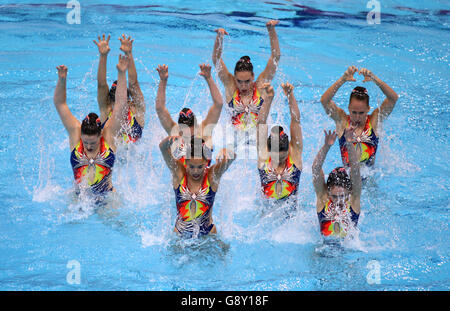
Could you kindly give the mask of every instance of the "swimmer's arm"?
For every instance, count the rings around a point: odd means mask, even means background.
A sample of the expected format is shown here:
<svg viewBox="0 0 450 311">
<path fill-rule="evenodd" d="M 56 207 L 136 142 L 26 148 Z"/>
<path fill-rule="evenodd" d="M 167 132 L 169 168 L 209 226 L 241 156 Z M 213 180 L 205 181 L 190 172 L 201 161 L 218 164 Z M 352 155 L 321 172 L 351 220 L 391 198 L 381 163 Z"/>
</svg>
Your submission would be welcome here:
<svg viewBox="0 0 450 311">
<path fill-rule="evenodd" d="M 350 177 L 352 185 L 352 190 L 351 194 L 352 202 L 351 206 L 356 213 L 360 213 L 360 199 L 362 187 L 362 179 L 360 173 L 360 165 L 355 147 L 350 141 L 350 139 L 347 139 L 346 146 L 348 152 L 350 168 Z"/>
<path fill-rule="evenodd" d="M 134 42 L 134 38 L 132 41 L 131 37 L 126 38 L 123 34 L 121 39 L 119 38 L 121 45 L 120 49 L 127 55 L 129 59 L 128 78 L 128 83 L 132 98 L 134 104 L 136 108 L 136 118 L 141 127 L 144 127 L 145 119 L 145 103 L 143 94 L 138 81 L 136 68 L 132 52 L 132 43 Z"/>
<path fill-rule="evenodd" d="M 281 84 L 285 94 L 288 98 L 291 121 L 290 126 L 291 139 L 290 144 L 295 163 L 298 169 L 302 170 L 302 152 L 303 148 L 302 131 L 301 123 L 300 118 L 300 112 L 293 90 L 294 88 L 292 84 L 288 83 Z"/>
<path fill-rule="evenodd" d="M 382 121 L 390 115 L 393 110 L 398 99 L 398 94 L 388 85 L 380 79 L 377 77 L 373 75 L 373 80 L 378 87 L 382 90 L 386 97 L 381 106 L 375 109 L 372 114 L 374 116 L 381 121 Z"/>
<path fill-rule="evenodd" d="M 179 178 L 181 174 L 181 169 L 179 161 L 174 158 L 173 158 L 172 154 L 170 150 L 170 147 L 175 139 L 179 138 L 175 136 L 169 136 L 165 138 L 160 142 L 159 147 L 163 156 L 163 158 L 165 162 L 172 174 L 174 182 L 174 187 L 177 184 L 175 179 Z"/>
<path fill-rule="evenodd" d="M 158 72 L 160 77 L 155 104 L 155 108 L 159 119 L 161 124 L 168 135 L 171 135 L 172 128 L 177 125 L 171 117 L 170 113 L 166 107 L 166 90 L 168 78 L 168 67 L 165 65 L 159 65 L 156 69 Z"/>
<path fill-rule="evenodd" d="M 267 140 L 268 134 L 268 129 L 267 120 L 270 110 L 271 106 L 274 96 L 274 90 L 270 83 L 265 83 L 262 90 L 263 90 L 265 99 L 263 103 L 259 112 L 257 124 L 257 143 L 258 165 L 259 168 L 267 159 L 268 157 Z"/>
<path fill-rule="evenodd" d="M 98 37 L 98 42 L 94 41 L 98 48 L 100 56 L 99 61 L 97 76 L 97 80 L 98 84 L 97 89 L 97 99 L 99 107 L 100 113 L 100 117 L 102 122 L 106 120 L 108 116 L 109 94 L 109 87 L 107 83 L 106 73 L 107 71 L 107 56 L 110 50 L 109 46 L 109 42 L 110 36 L 105 39 L 105 35 L 103 35 L 103 38 Z"/>
<path fill-rule="evenodd" d="M 108 144 L 112 146 L 114 151 L 115 145 L 115 138 L 121 129 L 122 123 L 126 118 L 127 112 L 127 86 L 126 75 L 127 69 L 129 65 L 129 60 L 127 56 L 123 56 L 119 54 L 119 61 L 117 65 L 118 75 L 117 82 L 115 107 L 112 112 L 111 118 L 106 124 L 103 131 L 107 140 Z"/>
<path fill-rule="evenodd" d="M 232 151 L 230 151 L 225 148 L 223 148 L 219 153 L 216 159 L 216 164 L 215 164 L 211 166 L 212 174 L 212 180 L 209 181 L 213 183 L 213 190 L 217 190 L 220 180 L 225 171 L 229 168 L 231 164 L 234 160 L 236 156 L 236 154 Z"/>
<path fill-rule="evenodd" d="M 220 91 L 211 75 L 211 66 L 203 64 L 200 65 L 201 71 L 200 75 L 204 77 L 208 85 L 212 99 L 213 99 L 213 104 L 209 110 L 207 115 L 205 119 L 202 123 L 202 132 L 204 136 L 211 136 L 213 127 L 218 123 L 222 109 L 223 105 L 223 99 Z"/>
<path fill-rule="evenodd" d="M 54 93 L 54 104 L 57 111 L 63 123 L 63 124 L 69 135 L 70 146 L 71 150 L 80 139 L 80 122 L 74 117 L 69 108 L 67 104 L 66 97 L 66 89 L 67 67 L 63 65 L 57 67 L 58 73 L 58 79 L 56 87 Z"/>
<path fill-rule="evenodd" d="M 129 87 L 133 101 L 133 103 L 136 108 L 136 118 L 140 126 L 144 128 L 145 122 L 145 112 L 146 108 L 144 96 L 140 87 L 137 77 L 137 73 L 134 60 L 131 51 L 129 54 L 130 64 L 128 72 L 128 81 Z"/>
<path fill-rule="evenodd" d="M 339 123 L 346 119 L 346 114 L 344 110 L 338 107 L 332 99 L 341 86 L 346 82 L 342 76 L 322 95 L 321 99 L 321 103 L 327 115 L 331 117 L 336 123 Z"/>
<path fill-rule="evenodd" d="M 357 80 L 353 76 L 359 69 L 355 66 L 349 66 L 342 76 L 322 95 L 321 100 L 322 106 L 324 107 L 325 111 L 336 123 L 336 125 L 346 120 L 347 116 L 344 110 L 338 107 L 337 106 L 332 99 L 341 86 L 346 82 L 354 82 Z"/>
<path fill-rule="evenodd" d="M 325 194 L 326 196 L 326 188 L 325 179 L 322 167 L 327 154 L 331 146 L 324 144 L 319 151 L 315 158 L 312 166 L 312 170 L 313 184 L 314 188 L 317 198 L 322 198 Z"/>
<path fill-rule="evenodd" d="M 322 167 L 328 153 L 332 145 L 334 144 L 337 137 L 336 131 L 332 131 L 334 132 L 324 130 L 325 140 L 324 144 L 319 151 L 314 160 L 312 167 L 313 184 L 318 200 L 326 196 L 327 192 L 324 175 Z M 317 204 L 317 208 L 322 208 L 322 204 L 318 205 Z"/>
<path fill-rule="evenodd" d="M 222 58 L 223 44 L 223 36 L 229 34 L 222 28 L 220 28 L 215 30 L 217 33 L 212 55 L 212 61 L 218 73 L 219 78 L 227 89 L 234 88 L 234 77 L 228 70 Z"/>
<path fill-rule="evenodd" d="M 258 76 L 257 81 L 262 83 L 266 82 L 270 82 L 275 76 L 278 65 L 281 55 L 278 38 L 277 34 L 275 30 L 275 26 L 280 22 L 276 20 L 272 20 L 265 24 L 269 34 L 271 49 L 271 55 L 267 64 L 263 72 Z"/>
</svg>

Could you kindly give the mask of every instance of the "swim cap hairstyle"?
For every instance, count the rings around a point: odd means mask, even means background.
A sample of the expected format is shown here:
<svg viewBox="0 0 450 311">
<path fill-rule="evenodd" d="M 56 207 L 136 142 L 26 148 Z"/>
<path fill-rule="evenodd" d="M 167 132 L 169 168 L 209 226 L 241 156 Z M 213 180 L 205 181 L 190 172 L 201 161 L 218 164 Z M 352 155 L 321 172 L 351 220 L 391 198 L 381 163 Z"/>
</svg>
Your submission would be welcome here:
<svg viewBox="0 0 450 311">
<path fill-rule="evenodd" d="M 196 119 L 194 114 L 190 108 L 184 108 L 179 112 L 178 124 L 184 124 L 190 127 L 195 125 L 196 123 Z"/>
<path fill-rule="evenodd" d="M 268 151 L 271 151 L 273 146 L 275 152 L 276 151 L 281 152 L 290 150 L 289 149 L 289 138 L 287 134 L 284 131 L 283 127 L 279 126 L 273 126 L 271 130 L 270 136 L 268 137 L 267 142 Z"/>
<path fill-rule="evenodd" d="M 346 171 L 345 168 L 341 167 L 336 167 L 338 168 L 333 169 L 328 176 L 327 183 L 327 189 L 331 191 L 331 188 L 336 186 L 345 188 L 349 191 L 353 190 L 352 189 L 352 185 L 351 180 Z"/>
<path fill-rule="evenodd" d="M 349 103 L 350 103 L 352 98 L 355 98 L 359 100 L 365 100 L 367 104 L 368 107 L 369 105 L 369 95 L 367 89 L 361 86 L 358 86 L 354 88 L 351 93 Z"/>
<path fill-rule="evenodd" d="M 101 122 L 99 117 L 95 112 L 94 114 L 93 112 L 88 114 L 82 122 L 81 125 L 81 133 L 85 135 L 98 135 L 98 137 L 101 133 Z"/>
<path fill-rule="evenodd" d="M 250 57 L 248 56 L 242 56 L 236 64 L 234 72 L 236 75 L 236 72 L 250 71 L 253 75 L 253 66 L 250 60 Z"/>
<path fill-rule="evenodd" d="M 186 155 L 187 159 L 197 159 L 202 158 L 208 161 L 208 162 L 211 161 L 212 157 L 212 153 L 211 149 L 206 146 L 205 142 L 202 138 L 193 136 L 191 136 L 191 139 L 190 144 L 187 145 L 186 151 Z"/>
<path fill-rule="evenodd" d="M 117 85 L 117 79 L 116 82 L 115 80 L 111 86 L 109 93 L 110 100 L 111 102 L 115 102 L 115 96 Z M 127 87 L 127 99 L 131 99 L 131 92 Z"/>
</svg>

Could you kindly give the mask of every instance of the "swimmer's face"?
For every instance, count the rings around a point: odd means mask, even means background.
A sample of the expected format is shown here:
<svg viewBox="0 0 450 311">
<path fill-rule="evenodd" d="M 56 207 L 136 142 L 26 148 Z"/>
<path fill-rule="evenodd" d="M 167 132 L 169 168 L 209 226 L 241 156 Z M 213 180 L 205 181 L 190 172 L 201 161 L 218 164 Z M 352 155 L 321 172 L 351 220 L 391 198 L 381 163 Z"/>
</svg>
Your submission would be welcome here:
<svg viewBox="0 0 450 311">
<path fill-rule="evenodd" d="M 333 186 L 328 191 L 328 196 L 334 204 L 338 205 L 339 206 L 344 206 L 347 201 L 348 201 L 350 194 L 348 190 L 343 187 L 337 186 Z"/>
<path fill-rule="evenodd" d="M 365 100 L 361 100 L 356 98 L 352 98 L 348 107 L 350 116 L 350 120 L 352 124 L 353 125 L 358 127 L 359 126 L 366 121 L 370 108 Z"/>
<path fill-rule="evenodd" d="M 241 93 L 246 93 L 250 91 L 253 87 L 254 75 L 252 72 L 248 71 L 239 71 L 241 72 L 236 72 L 235 76 L 235 80 L 237 87 Z"/>
<path fill-rule="evenodd" d="M 81 138 L 85 151 L 91 153 L 91 152 L 95 152 L 99 147 L 100 145 L 101 135 L 87 135 L 83 134 L 82 133 Z"/>
<path fill-rule="evenodd" d="M 202 179 L 204 175 L 205 170 L 207 166 L 208 161 L 202 158 L 203 159 L 187 159 L 186 162 L 186 171 L 189 176 L 194 180 L 197 181 Z"/>
<path fill-rule="evenodd" d="M 271 151 L 269 153 L 270 157 L 273 161 L 275 163 L 284 163 L 288 156 L 289 152 L 288 150 L 286 151 L 279 151 L 281 152 Z"/>
</svg>

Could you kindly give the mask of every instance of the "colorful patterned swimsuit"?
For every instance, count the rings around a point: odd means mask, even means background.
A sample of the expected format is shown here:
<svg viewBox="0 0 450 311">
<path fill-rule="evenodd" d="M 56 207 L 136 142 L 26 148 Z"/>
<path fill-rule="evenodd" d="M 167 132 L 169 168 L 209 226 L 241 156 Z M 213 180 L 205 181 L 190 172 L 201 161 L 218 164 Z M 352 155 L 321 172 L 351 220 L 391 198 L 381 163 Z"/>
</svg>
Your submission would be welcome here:
<svg viewBox="0 0 450 311">
<path fill-rule="evenodd" d="M 111 171 L 114 165 L 115 155 L 106 142 L 103 137 L 101 137 L 99 154 L 94 159 L 88 159 L 84 151 L 83 144 L 81 140 L 73 150 L 72 150 L 70 159 L 76 184 L 80 184 L 85 178 L 93 194 L 104 194 L 105 192 L 113 190 L 110 180 L 111 180 Z M 88 174 L 89 169 L 95 169 L 94 179 L 89 181 Z"/>
<path fill-rule="evenodd" d="M 235 92 L 231 100 L 228 105 L 231 110 L 232 117 L 231 118 L 232 123 L 236 129 L 244 131 L 256 126 L 258 118 L 259 112 L 264 101 L 260 94 L 255 85 L 254 87 L 252 100 L 250 104 L 246 106 L 241 102 L 240 93 L 238 89 Z"/>
<path fill-rule="evenodd" d="M 359 214 L 355 213 L 348 202 L 346 204 L 344 209 L 339 210 L 334 206 L 333 202 L 329 199 L 324 208 L 321 212 L 317 213 L 319 220 L 321 234 L 328 237 L 329 236 L 338 237 L 342 238 L 346 236 L 348 232 L 351 227 L 356 227 L 359 219 Z"/>
<path fill-rule="evenodd" d="M 135 142 L 140 138 L 142 137 L 142 127 L 140 126 L 131 110 L 131 109 L 128 110 L 127 119 L 127 128 L 126 130 L 122 132 L 123 140 L 126 143 Z M 111 116 L 113 112 L 110 112 L 107 119 L 105 121 L 102 125 L 102 129 Z"/>
<path fill-rule="evenodd" d="M 208 170 L 204 177 L 200 190 L 193 194 L 189 189 L 187 183 L 187 176 L 185 175 L 177 188 L 174 189 L 176 198 L 177 214 L 177 218 L 175 226 L 176 230 L 183 236 L 190 237 L 195 237 L 208 234 L 215 224 L 210 223 L 212 209 L 216 192 L 213 191 L 208 179 Z"/>
<path fill-rule="evenodd" d="M 375 134 L 372 127 L 369 117 L 367 117 L 365 126 L 363 131 L 361 135 L 356 138 L 356 142 L 354 142 L 354 145 L 361 150 L 361 156 L 359 161 L 369 167 L 374 165 L 375 157 L 377 149 L 379 139 Z M 340 147 L 341 155 L 344 166 L 348 167 L 349 165 L 348 153 L 347 149 L 345 145 L 346 141 L 344 134 L 339 138 L 339 143 Z M 350 117 L 348 117 L 346 128 L 348 128 L 350 124 Z"/>
<path fill-rule="evenodd" d="M 272 198 L 277 200 L 281 200 L 296 195 L 298 189 L 299 181 L 301 175 L 301 171 L 295 165 L 290 156 L 286 160 L 285 168 L 281 174 L 277 174 L 275 170 L 272 168 L 271 161 L 271 157 L 266 161 L 264 165 L 259 171 L 261 182 L 263 192 L 266 198 Z M 276 191 L 276 187 L 279 182 L 282 186 L 282 191 L 279 196 Z"/>
</svg>

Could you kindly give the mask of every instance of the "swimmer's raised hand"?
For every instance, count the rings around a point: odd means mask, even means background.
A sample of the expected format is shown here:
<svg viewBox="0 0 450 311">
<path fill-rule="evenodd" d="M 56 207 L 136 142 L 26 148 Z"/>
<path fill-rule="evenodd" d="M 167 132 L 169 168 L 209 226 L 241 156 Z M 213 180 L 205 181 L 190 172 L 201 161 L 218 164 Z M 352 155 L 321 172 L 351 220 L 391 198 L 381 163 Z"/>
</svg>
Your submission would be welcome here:
<svg viewBox="0 0 450 311">
<path fill-rule="evenodd" d="M 281 86 L 283 90 L 285 95 L 289 97 L 292 92 L 294 88 L 295 87 L 291 84 L 287 82 L 286 83 L 282 83 Z"/>
<path fill-rule="evenodd" d="M 102 55 L 106 55 L 109 53 L 110 49 L 109 45 L 110 35 L 105 39 L 105 34 L 103 34 L 102 39 L 99 35 L 98 40 L 100 42 L 96 42 L 94 39 L 93 41 L 97 46 L 100 54 Z"/>
<path fill-rule="evenodd" d="M 169 145 L 171 146 L 180 139 L 181 139 L 181 136 L 178 136 L 174 135 L 176 136 L 171 136 L 167 139 L 169 139 Z"/>
<path fill-rule="evenodd" d="M 217 28 L 219 29 L 215 29 L 215 31 L 219 36 L 228 35 L 229 35 L 227 31 L 226 30 L 222 28 Z"/>
<path fill-rule="evenodd" d="M 168 72 L 168 66 L 164 64 L 162 65 L 157 65 L 159 66 L 155 69 L 158 71 L 160 78 L 160 80 L 167 80 L 169 75 Z"/>
<path fill-rule="evenodd" d="M 331 131 L 331 130 L 327 132 L 328 131 L 324 130 L 325 136 L 325 145 L 330 146 L 332 146 L 334 144 L 337 137 L 337 134 L 335 130 Z"/>
<path fill-rule="evenodd" d="M 279 23 L 279 20 L 270 20 L 270 21 L 266 23 L 266 26 L 268 29 L 273 28 Z"/>
<path fill-rule="evenodd" d="M 360 68 L 358 72 L 359 74 L 364 76 L 364 78 L 363 82 L 367 82 L 372 81 L 375 79 L 375 75 L 369 70 L 365 68 Z"/>
<path fill-rule="evenodd" d="M 58 71 L 58 78 L 61 79 L 65 79 L 67 78 L 67 74 L 68 68 L 64 65 L 59 65 L 61 66 L 57 66 L 56 68 Z"/>
<path fill-rule="evenodd" d="M 120 50 L 126 54 L 127 55 L 131 53 L 132 51 L 132 45 L 134 41 L 135 40 L 130 38 L 132 37 L 130 35 L 127 39 L 125 35 L 126 34 L 122 34 L 122 37 L 119 37 L 119 41 L 121 42 Z"/>
<path fill-rule="evenodd" d="M 274 89 L 272 85 L 268 82 L 263 84 L 262 84 L 261 88 L 264 90 L 269 98 L 273 98 L 274 96 Z"/>
<path fill-rule="evenodd" d="M 355 139 L 354 138 L 354 132 L 355 128 L 354 126 L 350 126 L 344 130 L 344 136 L 346 140 L 347 143 L 353 143 Z"/>
<path fill-rule="evenodd" d="M 220 150 L 216 158 L 216 162 L 226 161 L 227 160 L 234 159 L 235 155 L 233 151 L 229 151 L 228 149 L 224 148 Z"/>
<path fill-rule="evenodd" d="M 205 79 L 209 79 L 211 76 L 211 66 L 208 64 L 200 64 L 199 66 L 201 71 L 200 72 L 199 74 L 205 78 Z"/>
<path fill-rule="evenodd" d="M 345 82 L 350 81 L 355 82 L 356 80 L 353 76 L 358 70 L 359 69 L 355 66 L 349 66 L 347 70 L 344 73 L 342 77 L 343 78 Z"/>
<path fill-rule="evenodd" d="M 116 67 L 118 71 L 123 72 L 127 71 L 129 62 L 129 58 L 125 55 L 120 55 L 119 53 L 119 61 Z"/>
</svg>

